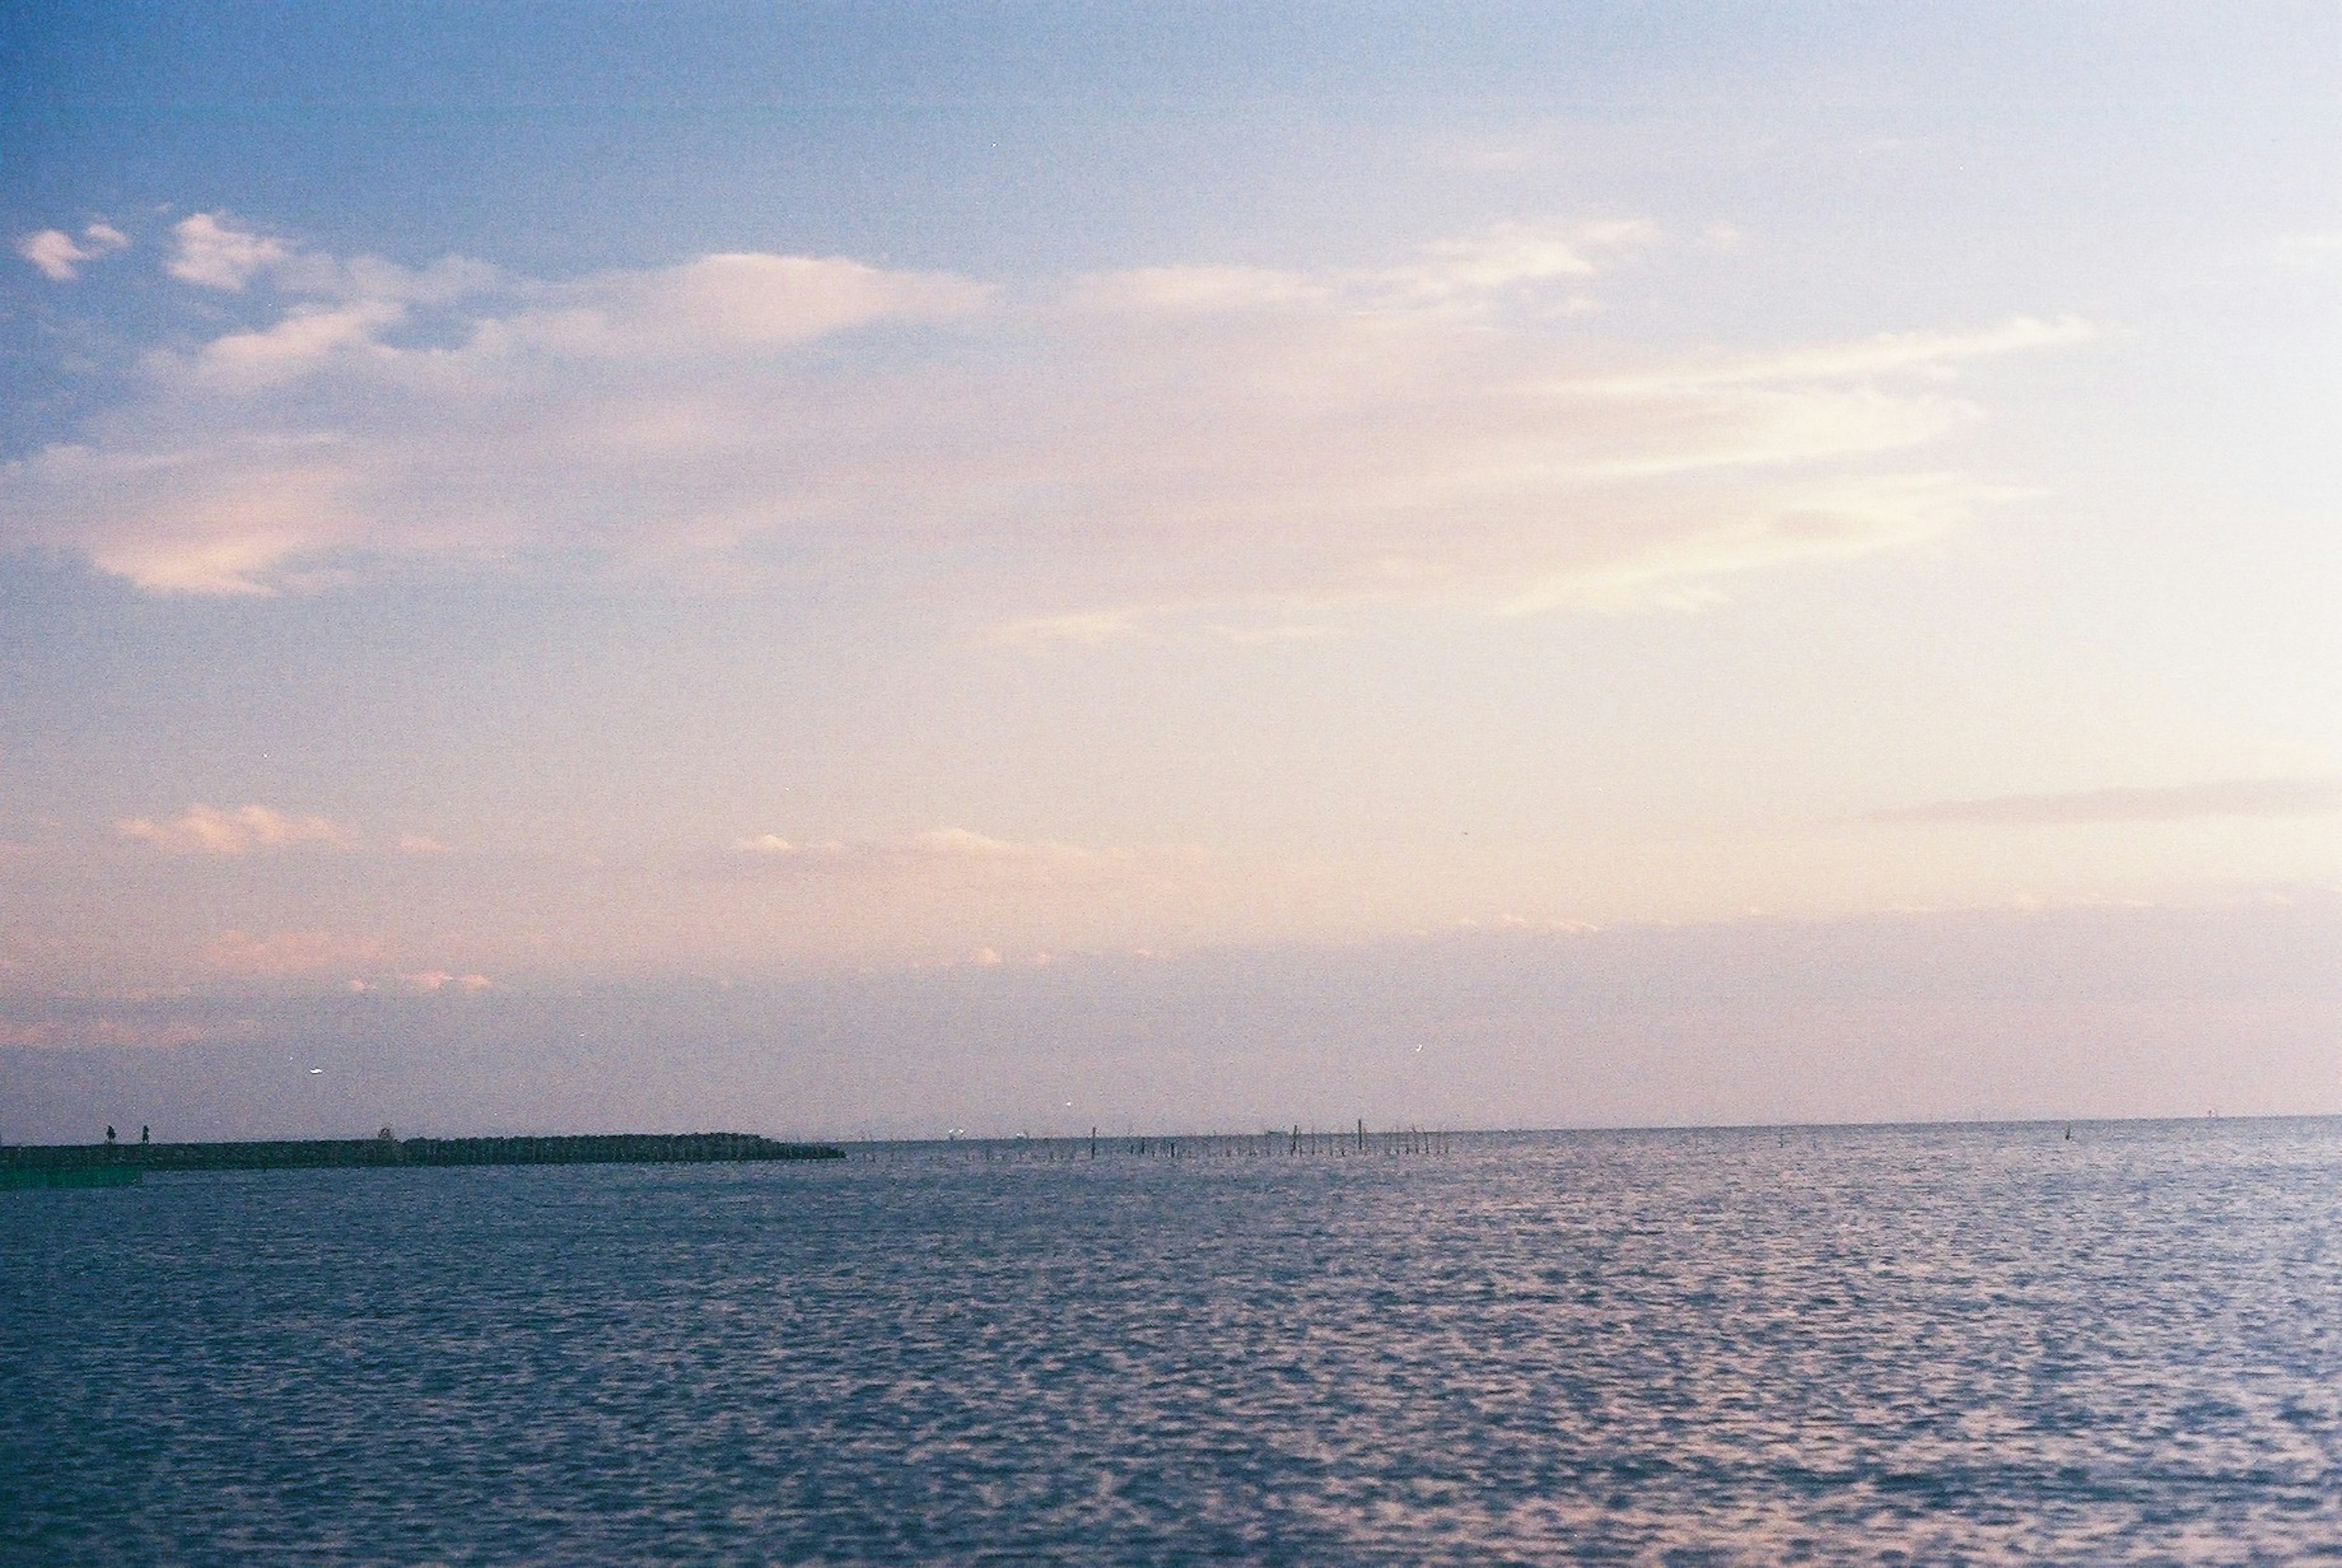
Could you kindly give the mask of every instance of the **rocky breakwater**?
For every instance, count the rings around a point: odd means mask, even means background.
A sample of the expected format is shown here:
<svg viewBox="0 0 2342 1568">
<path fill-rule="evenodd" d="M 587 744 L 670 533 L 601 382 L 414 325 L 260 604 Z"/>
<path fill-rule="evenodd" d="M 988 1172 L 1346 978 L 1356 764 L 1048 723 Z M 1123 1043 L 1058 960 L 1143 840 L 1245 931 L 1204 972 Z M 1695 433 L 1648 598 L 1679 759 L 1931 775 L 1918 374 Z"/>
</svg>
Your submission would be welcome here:
<svg viewBox="0 0 2342 1568">
<path fill-rule="evenodd" d="M 843 1159 L 844 1151 L 826 1144 L 782 1142 L 741 1133 L 643 1134 L 453 1138 L 395 1138 L 386 1130 L 374 1138 L 361 1139 L 68 1144 L 0 1147 L 0 1186 L 107 1185 L 135 1182 L 143 1173 L 337 1167 L 720 1163 Z"/>
</svg>

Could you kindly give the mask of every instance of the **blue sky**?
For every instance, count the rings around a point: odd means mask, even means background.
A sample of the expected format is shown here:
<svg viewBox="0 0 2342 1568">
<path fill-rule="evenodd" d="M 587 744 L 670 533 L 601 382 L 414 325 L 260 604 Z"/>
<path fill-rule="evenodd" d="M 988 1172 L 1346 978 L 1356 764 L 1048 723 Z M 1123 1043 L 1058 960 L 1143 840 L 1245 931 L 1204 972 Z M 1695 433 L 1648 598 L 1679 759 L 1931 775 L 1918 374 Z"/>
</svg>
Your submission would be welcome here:
<svg viewBox="0 0 2342 1568">
<path fill-rule="evenodd" d="M 783 7 L 35 6 L 0 11 L 0 215 L 12 247 L 0 330 L 0 1093 L 123 1123 L 162 1070 L 191 1126 L 301 1116 L 252 1077 L 316 1008 L 373 1005 L 408 1122 L 744 1114 L 650 1038 L 717 985 L 736 1079 L 785 1085 L 809 1028 L 857 1058 L 859 1091 L 768 1107 L 791 1130 L 1374 1114 L 1518 1122 L 1972 1114 L 1939 1062 L 1865 1100 L 1805 1071 L 1751 1075 L 1747 1042 L 1867 1064 L 1833 998 L 1941 940 L 1977 979 L 1944 990 L 1941 1053 L 2037 1033 L 2040 1076 L 1993 1068 L 1995 1113 L 2198 1112 L 2208 1063 L 2235 1069 L 2234 1109 L 2333 1110 L 2342 1087 L 2299 1067 L 2342 954 L 2342 544 L 2337 544 L 2339 30 L 2330 6 Z M 1604 1010 L 1599 1038 L 1645 1091 L 1603 1096 L 1524 1069 L 1567 986 L 1446 1032 L 1439 1096 L 1360 1059 L 1294 1078 L 1277 1037 L 1356 1028 L 1358 954 L 1393 953 L 1439 999 L 1486 962 L 1568 974 L 1586 943 L 1672 931 L 1647 963 L 1696 989 L 1718 944 L 1755 942 L 1813 987 L 1698 1012 Z M 2108 909 L 2148 912 L 2141 965 L 2272 922 L 2263 1013 L 2196 1005 L 2109 1099 L 2055 1044 L 2102 1034 L 2124 956 L 2093 934 Z M 1104 1040 L 1187 984 L 1136 974 L 1259 958 L 1258 1054 L 1186 1080 Z M 636 1099 L 478 1093 L 461 1074 L 536 1074 L 586 994 L 640 1034 Z M 986 991 L 1048 974 L 1026 1026 L 1094 1062 L 1073 1095 L 982 1024 Z M 917 976 L 969 1011 L 909 1030 L 886 997 Z M 2067 990 L 2028 968 L 2035 950 L 2075 954 Z"/>
</svg>

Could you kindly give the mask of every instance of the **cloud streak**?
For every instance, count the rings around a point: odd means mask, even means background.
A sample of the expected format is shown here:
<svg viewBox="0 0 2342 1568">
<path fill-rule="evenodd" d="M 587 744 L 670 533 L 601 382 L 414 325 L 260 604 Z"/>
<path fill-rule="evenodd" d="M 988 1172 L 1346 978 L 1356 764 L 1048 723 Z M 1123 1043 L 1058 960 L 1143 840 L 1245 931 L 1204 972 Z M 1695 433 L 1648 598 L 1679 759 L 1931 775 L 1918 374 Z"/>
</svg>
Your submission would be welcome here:
<svg viewBox="0 0 2342 1568">
<path fill-rule="evenodd" d="M 345 849 L 350 847 L 351 838 L 341 827 L 321 815 L 291 815 L 257 804 L 246 804 L 231 812 L 197 803 L 177 818 L 159 823 L 148 818 L 124 819 L 116 824 L 116 831 L 125 838 L 145 843 L 167 854 L 231 857 L 260 852 L 309 846 Z"/>
<path fill-rule="evenodd" d="M 1125 605 L 1429 597 L 1526 611 L 1702 603 L 1746 574 L 1908 546 L 1950 529 L 2007 493 L 1908 456 L 1986 414 L 1947 389 L 1966 363 L 2078 344 L 2086 324 L 2019 317 L 1972 331 L 1912 333 L 1664 362 L 1580 325 L 1587 294 L 1664 238 L 1639 222 L 1498 225 L 1379 267 L 1295 271 L 1186 265 L 1089 275 L 1019 291 L 836 257 L 727 254 L 550 285 L 453 258 L 420 271 L 324 255 L 209 214 L 179 224 L 170 272 L 209 292 L 275 285 L 274 316 L 188 349 L 156 349 L 135 394 L 82 433 L 0 470 L 0 547 L 69 549 L 154 593 L 262 594 L 385 556 L 460 563 L 580 548 L 623 564 L 739 569 L 776 551 L 843 574 L 981 543 L 986 564 L 965 581 L 1010 641 L 1097 641 L 1126 631 Z"/>
<path fill-rule="evenodd" d="M 346 935 L 326 931 L 281 931 L 255 935 L 233 929 L 218 935 L 209 945 L 205 955 L 210 966 L 225 974 L 249 977 L 291 976 L 374 963 L 381 957 L 385 944 L 377 938 Z"/>
<path fill-rule="evenodd" d="M 1874 812 L 1865 820 L 1891 824 L 2046 825 L 2170 822 L 2221 817 L 2283 817 L 2342 812 L 2342 780 L 2307 779 L 2217 782 L 2172 786 L 2116 787 L 2061 794 L 2012 795 L 1944 802 Z"/>
<path fill-rule="evenodd" d="M 118 1049 L 169 1049 L 238 1038 L 253 1028 L 249 1019 L 219 1024 L 165 1018 L 97 1016 L 19 1020 L 0 1018 L 0 1049 L 75 1051 Z"/>
<path fill-rule="evenodd" d="M 912 834 L 851 841 L 796 842 L 771 832 L 746 836 L 733 844 L 728 863 L 734 870 L 788 880 L 820 877 L 888 878 L 913 877 L 977 881 L 1040 881 L 1093 877 L 1139 869 L 1170 861 L 1193 861 L 1193 854 L 1176 851 L 1086 847 L 1050 842 L 1021 842 L 1000 839 L 958 827 L 947 827 Z"/>
</svg>

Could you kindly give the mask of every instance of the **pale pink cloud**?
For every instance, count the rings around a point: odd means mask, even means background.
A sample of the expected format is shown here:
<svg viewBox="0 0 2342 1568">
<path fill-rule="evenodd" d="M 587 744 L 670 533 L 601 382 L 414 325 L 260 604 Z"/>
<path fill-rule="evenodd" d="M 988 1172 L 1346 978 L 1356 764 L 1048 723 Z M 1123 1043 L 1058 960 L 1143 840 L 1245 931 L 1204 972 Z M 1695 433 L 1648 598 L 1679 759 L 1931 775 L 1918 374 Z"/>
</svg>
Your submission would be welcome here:
<svg viewBox="0 0 2342 1568">
<path fill-rule="evenodd" d="M 870 556 L 983 541 L 996 574 L 966 580 L 1012 643 L 1108 641 L 1165 609 L 1268 597 L 1289 604 L 1428 596 L 1513 609 L 1705 602 L 1737 576 L 1933 539 L 2008 493 L 1907 456 L 1989 414 L 1947 390 L 1969 362 L 2081 344 L 2086 324 L 2021 316 L 1975 330 L 1908 332 L 1686 358 L 1590 338 L 1556 323 L 1658 235 L 1637 221 L 1506 225 L 1434 245 L 1386 266 L 1277 270 L 1206 265 L 1141 267 L 1007 294 L 965 276 L 888 269 L 846 258 L 729 254 L 553 285 L 453 262 L 422 272 L 325 256 L 201 214 L 180 224 L 176 268 L 191 280 L 232 288 L 266 273 L 289 296 L 271 321 L 151 358 L 143 389 L 81 443 L 54 445 L 0 469 L 0 546 L 66 548 L 154 592 L 267 593 L 335 564 L 393 554 L 464 561 L 572 543 L 659 568 L 735 563 L 739 547 L 779 545 L 843 573 Z M 888 352 L 864 353 L 853 333 L 884 327 Z M 393 328 L 430 323 L 421 347 Z"/>
<path fill-rule="evenodd" d="M 441 968 L 405 974 L 400 978 L 407 988 L 419 994 L 435 994 L 451 987 L 465 994 L 475 994 L 494 987 L 495 982 L 484 974 L 475 973 L 457 974 Z"/>
<path fill-rule="evenodd" d="M 796 841 L 770 832 L 735 840 L 730 857 L 734 868 L 778 875 L 856 875 L 925 874 L 1033 877 L 1092 875 L 1170 861 L 1193 860 L 1195 852 L 1161 849 L 1096 848 L 1044 841 L 1023 842 L 1001 839 L 955 826 L 888 837 L 856 840 Z"/>
<path fill-rule="evenodd" d="M 160 824 L 148 818 L 124 819 L 115 824 L 121 836 L 150 844 L 168 854 L 225 856 L 302 846 L 349 848 L 351 836 L 330 820 L 315 814 L 294 815 L 250 804 L 230 812 L 197 803 L 180 816 Z"/>
<path fill-rule="evenodd" d="M 205 954 L 210 966 L 232 974 L 252 977 L 288 976 L 373 963 L 382 954 L 384 944 L 379 939 L 313 930 L 276 932 L 255 935 L 239 931 L 226 931 L 212 941 Z"/>
<path fill-rule="evenodd" d="M 954 963 L 984 947 L 1006 954 L 1056 951 L 1086 944 L 1182 941 L 1205 929 L 1248 929 L 1314 897 L 1309 877 L 1293 867 L 1262 861 L 1239 865 L 1222 854 L 1183 845 L 1087 845 L 1041 839 L 1011 839 L 951 827 L 856 839 L 810 839 L 765 833 L 737 840 L 719 861 L 699 866 L 713 948 L 749 955 L 763 952 L 853 949 L 919 964 Z"/>
</svg>

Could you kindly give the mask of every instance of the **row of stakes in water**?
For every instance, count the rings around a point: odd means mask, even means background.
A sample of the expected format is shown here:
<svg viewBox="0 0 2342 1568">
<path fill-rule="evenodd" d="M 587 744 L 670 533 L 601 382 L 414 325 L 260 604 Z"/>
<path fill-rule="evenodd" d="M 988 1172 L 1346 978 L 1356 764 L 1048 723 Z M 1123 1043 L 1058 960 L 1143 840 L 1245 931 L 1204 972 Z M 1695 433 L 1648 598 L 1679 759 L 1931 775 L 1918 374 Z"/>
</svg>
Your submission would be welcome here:
<svg viewBox="0 0 2342 1568">
<path fill-rule="evenodd" d="M 1252 1134 L 1103 1135 L 1095 1128 L 1086 1137 L 949 1138 L 942 1146 L 946 1153 L 963 1153 L 971 1163 L 1053 1163 L 1117 1158 L 1141 1158 L 1164 1160 L 1385 1156 L 1444 1156 L 1451 1153 L 1448 1132 L 1410 1127 L 1371 1132 L 1362 1120 L 1347 1130 L 1326 1130 L 1295 1126 Z M 853 1151 L 862 1158 L 878 1160 L 934 1154 L 937 1144 L 906 1145 L 868 1143 Z"/>
</svg>

